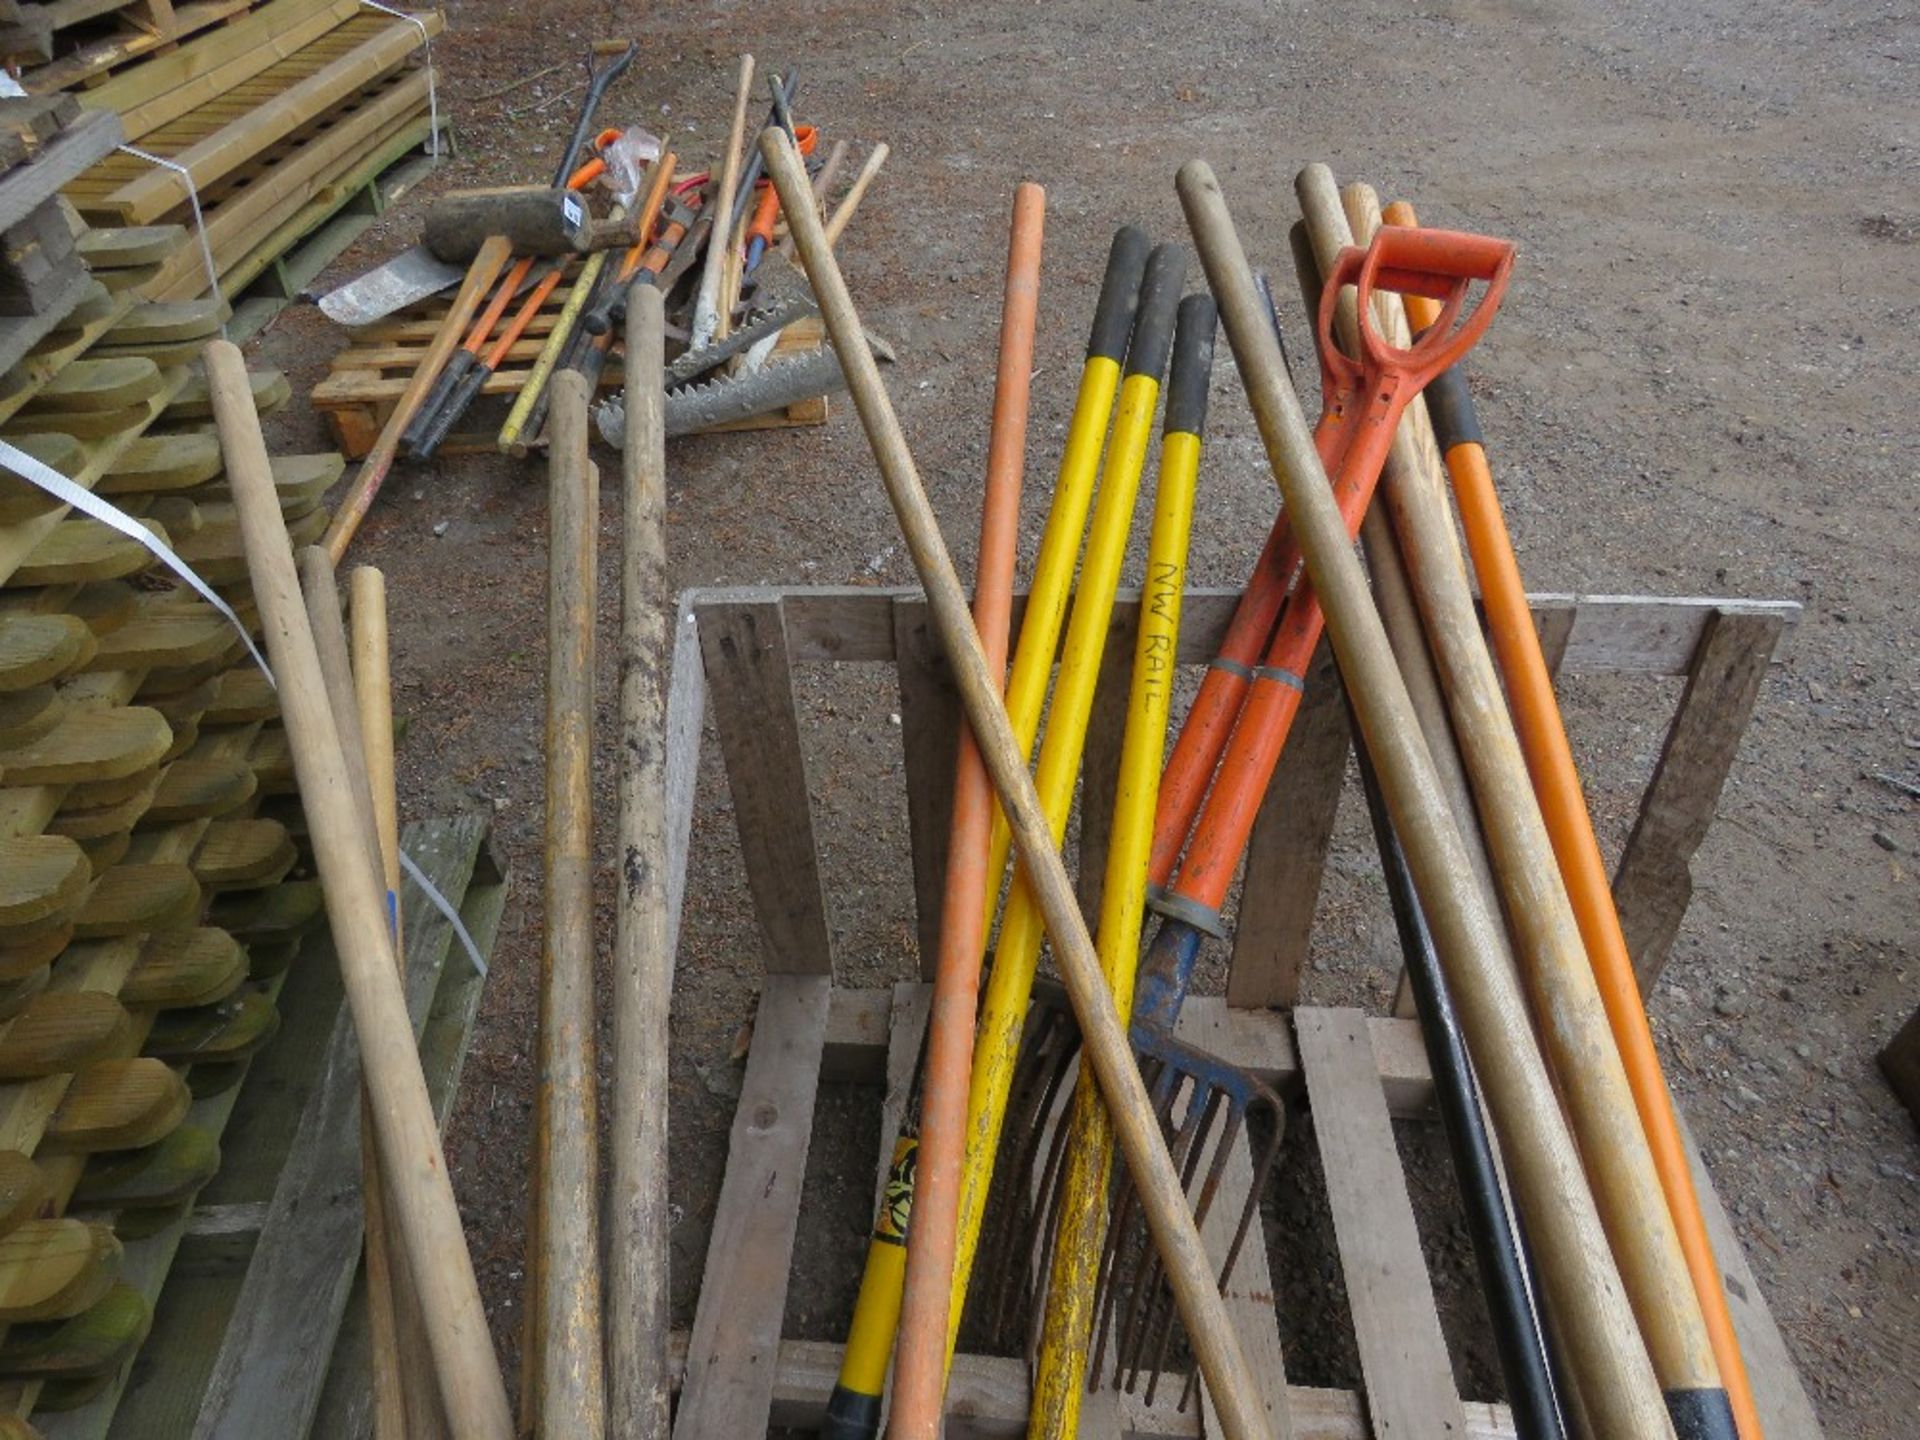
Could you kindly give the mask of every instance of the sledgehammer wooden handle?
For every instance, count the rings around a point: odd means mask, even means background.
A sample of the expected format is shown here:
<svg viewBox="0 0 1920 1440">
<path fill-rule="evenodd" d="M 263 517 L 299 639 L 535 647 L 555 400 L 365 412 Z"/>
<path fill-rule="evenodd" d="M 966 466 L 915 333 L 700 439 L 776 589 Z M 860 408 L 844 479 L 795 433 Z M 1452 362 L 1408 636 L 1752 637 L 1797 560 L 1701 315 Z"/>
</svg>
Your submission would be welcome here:
<svg viewBox="0 0 1920 1440">
<path fill-rule="evenodd" d="M 353 793 L 308 622 L 241 351 L 226 341 L 213 341 L 204 356 L 214 414 L 299 785 L 325 893 L 326 907 L 359 1046 L 364 1079 L 407 1260 L 417 1288 L 439 1384 L 453 1432 L 466 1440 L 513 1440 L 513 1427 L 393 955 L 379 873 Z"/>
<path fill-rule="evenodd" d="M 1229 1440 L 1265 1440 L 1270 1434 L 1260 1400 L 1133 1058 L 1061 855 L 1056 848 L 972 621 L 967 599 L 812 201 L 805 169 L 786 133 L 774 127 L 762 137 L 760 145 L 904 536 L 927 596 L 933 620 L 956 677 L 968 719 L 1011 829 L 1029 884 L 1035 894 L 1091 1060 L 1205 1378 Z"/>
</svg>

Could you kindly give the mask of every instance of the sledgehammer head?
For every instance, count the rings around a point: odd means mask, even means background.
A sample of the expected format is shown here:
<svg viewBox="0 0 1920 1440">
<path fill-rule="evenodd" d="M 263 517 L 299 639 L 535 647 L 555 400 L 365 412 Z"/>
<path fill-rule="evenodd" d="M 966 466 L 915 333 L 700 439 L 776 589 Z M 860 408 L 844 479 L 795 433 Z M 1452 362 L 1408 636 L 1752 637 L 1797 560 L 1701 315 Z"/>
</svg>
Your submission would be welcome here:
<svg viewBox="0 0 1920 1440">
<path fill-rule="evenodd" d="M 442 261 L 463 265 L 472 259 L 488 236 L 505 236 L 516 256 L 555 257 L 583 253 L 592 248 L 598 232 L 582 198 L 562 189 L 534 186 L 515 186 L 451 191 L 434 201 L 425 220 L 423 239 L 428 249 Z"/>
</svg>

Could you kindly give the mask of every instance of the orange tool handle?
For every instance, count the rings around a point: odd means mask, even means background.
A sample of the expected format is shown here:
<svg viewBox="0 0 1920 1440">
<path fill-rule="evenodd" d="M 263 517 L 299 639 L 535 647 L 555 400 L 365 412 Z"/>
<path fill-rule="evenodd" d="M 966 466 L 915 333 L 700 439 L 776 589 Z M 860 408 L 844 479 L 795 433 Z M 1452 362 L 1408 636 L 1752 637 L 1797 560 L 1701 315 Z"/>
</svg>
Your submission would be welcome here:
<svg viewBox="0 0 1920 1440">
<path fill-rule="evenodd" d="M 960 727 L 942 922 L 924 1069 L 914 1205 L 908 1230 L 904 1293 L 895 1349 L 893 1424 L 903 1434 L 938 1431 L 945 1390 L 945 1363 L 980 975 L 985 946 L 989 875 L 989 842 L 996 800 L 971 728 Z M 1015 190 L 980 537 L 974 619 L 992 674 L 1003 677 L 1007 665 L 1044 222 L 1044 190 L 1029 181 Z"/>
<path fill-rule="evenodd" d="M 1484 603 L 1488 627 L 1506 686 L 1520 743 L 1629 1083 L 1742 1440 L 1762 1440 L 1762 1428 L 1683 1144 L 1587 804 L 1463 377 L 1456 372 L 1435 379 L 1428 397 Z M 1439 322 L 1442 309 L 1430 299 L 1414 295 L 1406 300 L 1409 324 L 1416 333 Z M 1384 214 L 1393 226 L 1412 227 L 1418 223 L 1411 207 L 1398 202 Z"/>
<path fill-rule="evenodd" d="M 556 262 L 553 268 L 536 283 L 513 318 L 497 338 L 485 357 L 483 362 L 490 371 L 497 371 L 506 358 L 513 344 L 517 342 L 541 307 L 558 285 L 566 267 L 564 262 Z M 531 264 L 530 260 L 521 263 Z"/>
<path fill-rule="evenodd" d="M 1402 411 L 1417 391 L 1469 350 L 1490 325 L 1504 295 L 1515 255 L 1511 243 L 1489 237 L 1383 227 L 1366 248 L 1347 247 L 1323 284 L 1318 319 L 1324 409 L 1314 437 L 1349 534 L 1356 534 L 1375 488 Z M 1305 671 L 1324 628 L 1324 614 L 1304 578 L 1282 607 L 1263 664 L 1247 678 L 1240 714 L 1192 834 L 1174 891 L 1195 910 L 1217 912 L 1227 894 L 1302 698 Z M 1447 297 L 1438 327 L 1409 347 L 1390 345 L 1372 325 L 1372 294 L 1389 281 Z M 1334 339 L 1334 324 L 1342 288 L 1356 286 L 1362 341 L 1360 358 L 1346 356 Z M 1475 281 L 1487 286 L 1478 307 L 1460 319 Z"/>
<path fill-rule="evenodd" d="M 754 211 L 743 238 L 748 243 L 757 238 L 765 245 L 771 244 L 773 232 L 780 209 L 778 197 L 770 182 L 762 180 Z M 817 128 L 810 125 L 796 125 L 794 131 L 801 155 L 813 154 L 817 141 Z"/>
<path fill-rule="evenodd" d="M 530 273 L 535 260 L 531 256 L 517 259 L 469 331 L 461 348 L 478 357 L 510 302 Z M 574 173 L 567 183 L 568 190 L 582 189 L 605 170 L 604 161 L 596 157 Z M 601 132 L 594 142 L 596 150 L 618 138 L 621 131 L 610 129 Z M 489 358 L 488 368 L 496 368 L 496 362 Z M 493 353 L 504 353 L 497 345 Z M 556 282 L 559 273 L 557 268 L 554 275 Z M 516 330 L 512 338 L 519 338 Z"/>
</svg>

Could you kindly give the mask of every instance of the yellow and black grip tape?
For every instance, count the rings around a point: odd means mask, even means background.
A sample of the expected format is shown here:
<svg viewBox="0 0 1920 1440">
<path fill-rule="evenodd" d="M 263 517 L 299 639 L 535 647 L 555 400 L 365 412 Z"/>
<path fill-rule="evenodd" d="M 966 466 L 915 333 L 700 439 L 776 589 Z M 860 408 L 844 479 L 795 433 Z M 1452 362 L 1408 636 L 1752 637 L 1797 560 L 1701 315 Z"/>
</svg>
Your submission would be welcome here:
<svg viewBox="0 0 1920 1440">
<path fill-rule="evenodd" d="M 1154 248 L 1147 260 L 1139 295 L 1138 307 L 1124 369 L 1126 378 L 1146 376 L 1158 384 L 1165 374 L 1172 346 L 1175 320 L 1185 279 L 1187 257 L 1183 247 L 1167 242 Z"/>
<path fill-rule="evenodd" d="M 1191 294 L 1179 303 L 1174 336 L 1171 372 L 1167 386 L 1164 419 L 1164 433 L 1202 435 L 1207 415 L 1217 324 L 1216 304 L 1208 294 Z"/>
<path fill-rule="evenodd" d="M 1129 225 L 1118 230 L 1113 238 L 1088 344 L 1087 359 L 1104 358 L 1119 364 L 1126 355 L 1129 337 L 1134 328 L 1135 308 L 1140 295 L 1141 279 L 1147 263 L 1150 239 L 1142 229 Z"/>
</svg>

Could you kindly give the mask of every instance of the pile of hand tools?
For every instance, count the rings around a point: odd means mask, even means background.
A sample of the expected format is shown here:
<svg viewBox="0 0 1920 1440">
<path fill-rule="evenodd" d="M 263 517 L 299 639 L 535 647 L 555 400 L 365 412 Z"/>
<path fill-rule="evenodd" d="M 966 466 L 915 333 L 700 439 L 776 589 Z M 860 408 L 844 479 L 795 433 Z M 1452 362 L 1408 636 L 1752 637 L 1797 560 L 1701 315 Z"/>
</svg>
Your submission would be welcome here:
<svg viewBox="0 0 1920 1440">
<path fill-rule="evenodd" d="M 329 550 L 341 555 L 397 458 L 431 459 L 482 396 L 499 396 L 508 405 L 490 443 L 518 457 L 546 444 L 554 376 L 569 371 L 583 376 L 589 395 L 615 384 L 627 296 L 636 280 L 660 291 L 687 344 L 666 370 L 668 436 L 755 421 L 822 398 L 842 384 L 835 352 L 821 343 L 812 294 L 787 257 L 787 219 L 755 149 L 743 164 L 755 74 L 752 56 L 742 57 L 729 139 L 724 153 L 705 169 L 689 165 L 639 128 L 596 128 L 603 101 L 632 61 L 635 45 L 599 41 L 588 54 L 589 78 L 573 133 L 547 185 L 453 191 L 433 202 L 418 245 L 321 299 L 322 311 L 356 331 L 356 341 L 315 393 L 315 403 L 334 417 L 346 449 L 365 458 L 328 535 Z M 815 160 L 805 203 L 821 212 L 850 154 L 844 139 L 816 156 L 822 131 L 794 121 L 800 74 L 770 76 L 763 132 L 778 128 Z M 411 375 L 383 408 L 377 435 L 360 447 L 342 413 L 362 403 L 367 347 L 382 350 L 389 365 L 401 333 L 431 316 L 430 340 L 413 355 Z M 835 236 L 845 228 L 886 158 L 887 146 L 876 145 L 836 206 L 827 225 Z M 599 409 L 599 430 L 616 447 L 624 436 L 625 406 L 615 397 Z M 457 286 L 450 305 L 433 298 Z"/>
<path fill-rule="evenodd" d="M 1292 251 L 1318 345 L 1322 416 L 1309 427 L 1285 365 L 1271 291 L 1252 271 L 1211 170 L 1195 161 L 1177 188 L 1214 298 L 1186 297 L 1181 252 L 1126 229 L 1116 237 L 1011 671 L 1006 635 L 1039 244 L 1039 194 L 1027 186 L 1016 202 L 977 591 L 970 611 L 817 216 L 809 208 L 792 229 L 955 673 L 970 731 L 958 761 L 941 946 L 927 1041 L 823 1434 L 888 1434 L 934 1437 L 972 1274 L 1026 1281 L 1035 1368 L 1030 1435 L 1073 1436 L 1087 1389 L 1156 1379 L 1176 1357 L 1192 1356 L 1222 1435 L 1272 1433 L 1220 1296 L 1256 1215 L 1272 1151 L 1234 1161 L 1251 1110 L 1277 1146 L 1281 1103 L 1253 1077 L 1172 1037 L 1202 944 L 1227 933 L 1222 914 L 1325 633 L 1353 714 L 1366 791 L 1519 1435 L 1760 1436 L 1715 1261 L 1458 363 L 1492 326 L 1515 262 L 1507 242 L 1432 229 L 1309 166 Z M 1172 664 L 1211 360 L 1216 303 L 1282 496 L 1281 511 L 1163 771 Z M 1164 436 L 1117 783 L 1110 804 L 1097 925 L 1090 935 L 1060 852 L 1169 351 Z M 775 188 L 791 205 L 806 201 L 807 174 L 790 134 L 775 128 L 760 142 Z M 1241 1208 L 1218 1273 L 1196 1230 L 1216 1205 Z M 995 1218 L 1037 1252 L 982 1261 Z M 1486 604 L 1484 633 L 1454 529 L 1456 507 Z M 1044 937 L 1064 986 L 1035 986 Z M 1019 858 L 995 934 L 993 919 L 1010 853 Z"/>
</svg>

